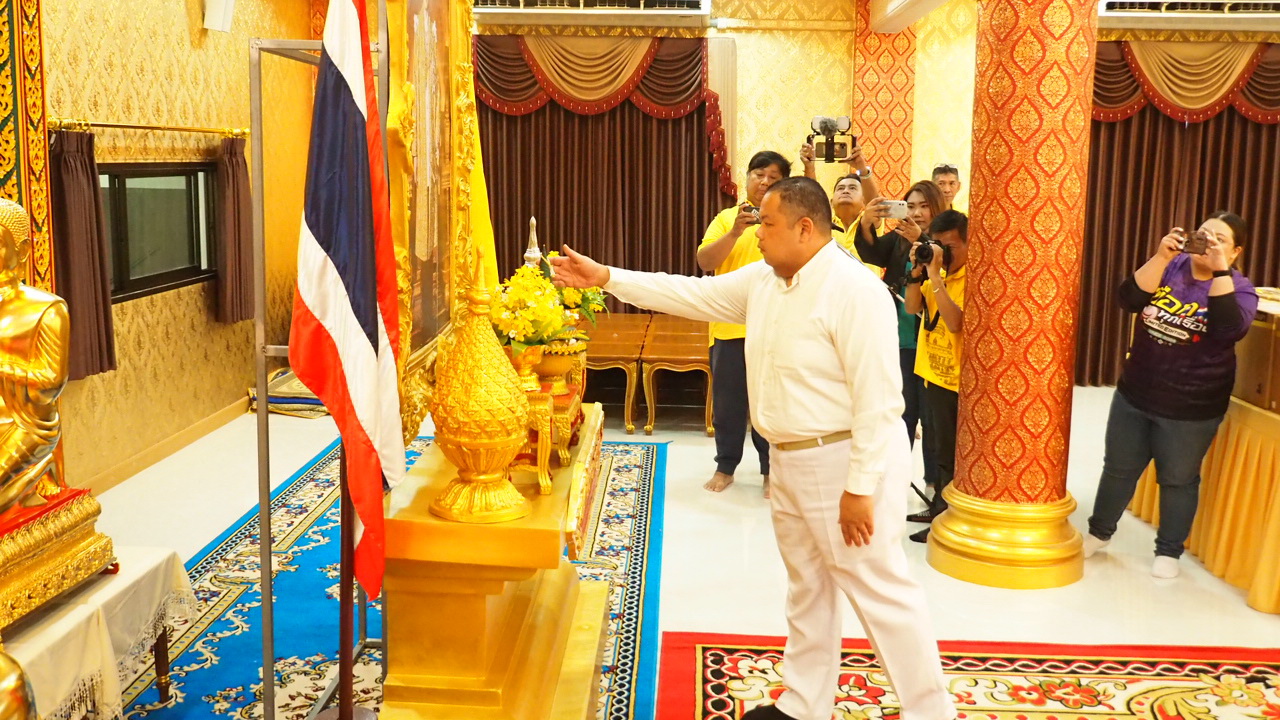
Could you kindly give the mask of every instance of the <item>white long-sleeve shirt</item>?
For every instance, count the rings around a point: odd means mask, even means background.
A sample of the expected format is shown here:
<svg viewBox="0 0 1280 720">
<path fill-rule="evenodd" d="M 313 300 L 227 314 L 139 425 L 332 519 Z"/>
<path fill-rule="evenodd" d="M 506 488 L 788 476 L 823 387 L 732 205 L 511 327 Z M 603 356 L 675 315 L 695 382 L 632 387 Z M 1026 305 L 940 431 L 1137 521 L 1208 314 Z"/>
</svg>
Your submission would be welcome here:
<svg viewBox="0 0 1280 720">
<path fill-rule="evenodd" d="M 610 268 L 611 279 L 604 289 L 630 304 L 691 319 L 746 324 L 745 352 L 750 409 L 754 428 L 771 443 L 803 441 L 847 430 L 852 434 L 846 491 L 861 495 L 872 495 L 885 473 L 889 454 L 910 452 L 901 417 L 903 410 L 896 310 L 890 294 L 880 280 L 841 246 L 829 242 L 792 278 L 790 285 L 761 260 L 729 274 L 697 278 Z"/>
</svg>

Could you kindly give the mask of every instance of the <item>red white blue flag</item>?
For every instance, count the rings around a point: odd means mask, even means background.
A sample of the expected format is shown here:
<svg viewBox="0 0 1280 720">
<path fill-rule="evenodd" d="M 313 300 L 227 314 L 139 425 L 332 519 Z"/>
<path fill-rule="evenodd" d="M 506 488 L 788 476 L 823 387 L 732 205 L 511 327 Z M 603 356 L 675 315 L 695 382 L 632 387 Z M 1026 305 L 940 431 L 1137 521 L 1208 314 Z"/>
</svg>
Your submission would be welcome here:
<svg viewBox="0 0 1280 720">
<path fill-rule="evenodd" d="M 406 464 L 400 416 L 396 359 L 399 337 L 396 275 L 382 134 L 368 40 L 368 21 L 365 0 L 330 0 L 316 85 L 302 227 L 300 233 L 297 282 L 290 336 L 289 361 L 298 378 L 323 402 L 339 427 L 346 457 L 349 490 L 356 513 L 354 565 L 355 578 L 371 597 L 379 595 L 385 562 L 384 483 L 393 488 L 403 477 Z"/>
</svg>

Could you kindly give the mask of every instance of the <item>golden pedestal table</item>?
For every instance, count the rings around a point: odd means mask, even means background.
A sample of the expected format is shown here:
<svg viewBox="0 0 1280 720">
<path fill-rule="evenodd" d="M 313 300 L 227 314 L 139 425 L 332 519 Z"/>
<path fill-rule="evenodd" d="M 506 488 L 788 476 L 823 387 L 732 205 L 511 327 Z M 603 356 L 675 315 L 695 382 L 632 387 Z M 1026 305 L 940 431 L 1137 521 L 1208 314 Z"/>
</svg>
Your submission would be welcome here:
<svg viewBox="0 0 1280 720">
<path fill-rule="evenodd" d="M 603 418 L 599 404 L 585 406 L 579 444 L 571 450 L 570 463 L 554 471 L 551 494 L 540 495 L 536 473 L 513 472 L 513 482 L 532 501 L 533 513 L 519 520 L 489 525 L 449 522 L 428 513 L 429 504 L 457 472 L 436 447 L 429 448 L 390 496 L 386 527 L 385 622 L 387 641 L 387 665 L 382 712 L 383 720 L 452 720 L 465 718 L 528 720 L 548 718 L 582 720 L 596 716 L 609 584 L 579 581 L 576 570 L 565 557 L 566 537 L 577 531 L 582 497 L 590 495 L 597 478 Z"/>
</svg>

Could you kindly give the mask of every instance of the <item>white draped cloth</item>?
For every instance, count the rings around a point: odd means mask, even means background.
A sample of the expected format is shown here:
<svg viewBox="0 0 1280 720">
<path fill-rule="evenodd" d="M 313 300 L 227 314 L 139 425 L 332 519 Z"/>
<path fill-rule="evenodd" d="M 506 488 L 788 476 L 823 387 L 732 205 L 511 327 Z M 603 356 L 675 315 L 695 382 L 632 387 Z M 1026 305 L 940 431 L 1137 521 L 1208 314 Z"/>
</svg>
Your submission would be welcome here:
<svg viewBox="0 0 1280 720">
<path fill-rule="evenodd" d="M 5 650 L 24 668 L 35 694 L 38 713 L 46 720 L 69 720 L 92 709 L 99 720 L 109 720 L 122 716 L 122 674 L 140 654 L 149 653 L 161 631 L 176 620 L 190 619 L 197 603 L 180 556 L 169 548 L 117 548 L 118 574 L 97 576 L 9 628 L 4 635 Z"/>
</svg>

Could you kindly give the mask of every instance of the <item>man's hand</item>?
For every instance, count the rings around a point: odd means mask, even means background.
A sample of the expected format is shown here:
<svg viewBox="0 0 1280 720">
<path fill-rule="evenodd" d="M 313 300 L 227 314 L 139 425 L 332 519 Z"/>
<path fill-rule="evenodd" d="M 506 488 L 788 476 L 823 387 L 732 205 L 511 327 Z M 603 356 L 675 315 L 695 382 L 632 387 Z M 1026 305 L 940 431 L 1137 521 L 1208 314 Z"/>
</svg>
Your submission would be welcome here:
<svg viewBox="0 0 1280 720">
<path fill-rule="evenodd" d="M 839 522 L 846 546 L 856 546 L 861 547 L 870 543 L 874 530 L 874 500 L 872 495 L 857 495 L 847 492 L 843 492 L 840 499 Z"/>
<path fill-rule="evenodd" d="M 801 161 L 806 167 L 811 166 L 815 163 L 815 147 L 813 143 L 807 141 L 800 146 L 799 155 Z"/>
<path fill-rule="evenodd" d="M 935 243 L 933 249 L 934 251 L 932 259 L 927 268 L 928 275 L 931 280 L 939 281 L 941 278 L 940 273 L 942 269 L 944 254 L 942 246 Z"/>
<path fill-rule="evenodd" d="M 864 157 L 862 147 L 856 143 L 851 150 L 849 156 L 846 161 L 852 170 L 861 173 L 865 172 L 868 168 L 868 164 Z"/>
<path fill-rule="evenodd" d="M 552 269 L 552 280 L 557 287 L 569 287 L 582 289 L 594 287 L 603 287 L 609 282 L 610 274 L 608 267 L 600 264 L 564 245 L 561 256 L 549 259 Z"/>
</svg>

